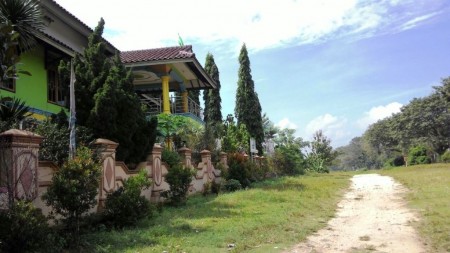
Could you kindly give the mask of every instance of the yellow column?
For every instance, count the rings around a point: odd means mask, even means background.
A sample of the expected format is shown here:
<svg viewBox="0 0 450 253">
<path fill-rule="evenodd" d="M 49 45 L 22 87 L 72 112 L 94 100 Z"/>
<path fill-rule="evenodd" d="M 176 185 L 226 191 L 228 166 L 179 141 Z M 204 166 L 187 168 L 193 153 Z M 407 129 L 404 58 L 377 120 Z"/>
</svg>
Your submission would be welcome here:
<svg viewBox="0 0 450 253">
<path fill-rule="evenodd" d="M 161 77 L 162 83 L 162 90 L 163 108 L 163 113 L 168 114 L 170 114 L 170 107 L 169 88 L 169 84 L 170 76 L 163 76 Z"/>
<path fill-rule="evenodd" d="M 183 108 L 183 112 L 187 113 L 189 111 L 188 104 L 188 92 L 187 90 L 183 92 L 182 91 L 182 96 Z"/>
</svg>

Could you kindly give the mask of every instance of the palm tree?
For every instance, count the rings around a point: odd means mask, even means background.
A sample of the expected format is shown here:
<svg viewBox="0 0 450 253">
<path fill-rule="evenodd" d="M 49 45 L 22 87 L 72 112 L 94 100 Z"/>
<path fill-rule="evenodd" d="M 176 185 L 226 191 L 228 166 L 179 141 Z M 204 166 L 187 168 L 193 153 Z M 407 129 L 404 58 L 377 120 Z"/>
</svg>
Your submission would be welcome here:
<svg viewBox="0 0 450 253">
<path fill-rule="evenodd" d="M 41 16 L 40 4 L 38 0 L 0 0 L 0 62 L 0 79 L 12 78 L 16 77 L 16 71 L 15 66 L 19 61 L 18 55 L 22 52 L 31 48 L 36 44 L 36 40 L 35 35 L 44 28 Z"/>
<path fill-rule="evenodd" d="M 2 0 L 0 3 L 0 23 L 10 26 L 12 26 L 13 31 L 19 33 L 18 45 L 20 50 L 26 50 L 34 46 L 36 43 L 35 35 L 44 28 L 42 17 L 39 1 L 35 0 Z"/>
<path fill-rule="evenodd" d="M 24 104 L 26 103 L 17 98 L 13 98 L 12 100 L 8 101 L 4 100 L 0 97 L 0 133 L 12 127 L 14 124 L 19 122 L 29 116 L 29 107 Z"/>
</svg>

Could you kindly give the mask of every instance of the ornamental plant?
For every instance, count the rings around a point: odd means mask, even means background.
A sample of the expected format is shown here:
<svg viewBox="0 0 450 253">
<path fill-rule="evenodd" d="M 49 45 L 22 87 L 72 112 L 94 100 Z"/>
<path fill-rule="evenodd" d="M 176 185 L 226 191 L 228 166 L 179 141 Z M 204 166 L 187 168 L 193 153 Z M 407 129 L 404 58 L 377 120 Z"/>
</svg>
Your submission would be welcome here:
<svg viewBox="0 0 450 253">
<path fill-rule="evenodd" d="M 95 206 L 97 193 L 99 187 L 101 171 L 101 166 L 99 162 L 93 158 L 93 154 L 91 150 L 86 147 L 79 147 L 76 156 L 73 160 L 68 160 L 53 177 L 52 182 L 43 197 L 47 205 L 52 207 L 55 213 L 61 216 L 68 232 L 72 234 L 76 245 L 79 246 L 80 224 L 83 217 L 91 208 Z"/>
</svg>

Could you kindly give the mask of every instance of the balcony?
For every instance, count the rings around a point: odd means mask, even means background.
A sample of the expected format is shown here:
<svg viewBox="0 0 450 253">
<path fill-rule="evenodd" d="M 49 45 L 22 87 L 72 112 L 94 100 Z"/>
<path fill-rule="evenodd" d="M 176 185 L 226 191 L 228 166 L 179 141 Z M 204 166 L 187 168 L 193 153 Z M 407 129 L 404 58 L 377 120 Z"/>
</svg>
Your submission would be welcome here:
<svg viewBox="0 0 450 253">
<path fill-rule="evenodd" d="M 187 104 L 184 104 L 183 101 L 182 96 L 170 96 L 170 110 L 172 114 L 177 115 L 181 115 L 189 117 L 203 124 L 203 109 L 189 97 L 187 99 Z M 163 100 L 159 97 L 153 97 L 146 95 L 141 95 L 141 103 L 145 105 L 147 109 L 146 114 L 150 116 L 155 116 L 163 112 Z"/>
</svg>

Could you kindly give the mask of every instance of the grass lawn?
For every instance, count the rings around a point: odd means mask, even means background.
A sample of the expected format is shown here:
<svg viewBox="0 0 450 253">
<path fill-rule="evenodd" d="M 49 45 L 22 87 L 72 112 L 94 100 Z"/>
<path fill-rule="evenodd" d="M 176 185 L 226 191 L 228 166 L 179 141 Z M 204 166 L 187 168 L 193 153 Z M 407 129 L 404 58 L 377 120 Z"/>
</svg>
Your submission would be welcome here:
<svg viewBox="0 0 450 253">
<path fill-rule="evenodd" d="M 189 199 L 187 206 L 180 208 L 164 208 L 163 212 L 150 220 L 142 221 L 136 228 L 119 231 L 106 231 L 85 235 L 86 240 L 96 252 L 192 252 L 229 252 L 228 245 L 234 244 L 233 252 L 279 252 L 305 239 L 310 234 L 325 226 L 328 220 L 333 217 L 338 202 L 349 185 L 351 175 L 347 173 L 330 173 L 332 174 L 281 178 L 259 183 L 249 190 L 206 197 L 200 196 L 194 196 Z"/>
<path fill-rule="evenodd" d="M 408 195 L 410 207 L 417 211 L 421 217 L 421 221 L 416 225 L 421 234 L 431 242 L 433 249 L 439 252 L 445 251 L 450 252 L 450 164 L 432 164 L 427 165 L 404 167 L 400 167 L 392 169 L 379 171 L 382 174 L 392 176 L 412 191 Z"/>
</svg>

